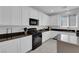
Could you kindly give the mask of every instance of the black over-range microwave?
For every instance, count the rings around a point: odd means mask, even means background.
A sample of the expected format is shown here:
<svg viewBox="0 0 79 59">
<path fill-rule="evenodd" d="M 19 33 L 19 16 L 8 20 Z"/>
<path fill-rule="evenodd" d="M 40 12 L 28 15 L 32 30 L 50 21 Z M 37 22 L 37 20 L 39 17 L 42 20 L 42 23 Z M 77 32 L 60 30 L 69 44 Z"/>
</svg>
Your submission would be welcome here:
<svg viewBox="0 0 79 59">
<path fill-rule="evenodd" d="M 38 19 L 30 18 L 29 19 L 29 25 L 39 25 L 39 20 Z"/>
</svg>

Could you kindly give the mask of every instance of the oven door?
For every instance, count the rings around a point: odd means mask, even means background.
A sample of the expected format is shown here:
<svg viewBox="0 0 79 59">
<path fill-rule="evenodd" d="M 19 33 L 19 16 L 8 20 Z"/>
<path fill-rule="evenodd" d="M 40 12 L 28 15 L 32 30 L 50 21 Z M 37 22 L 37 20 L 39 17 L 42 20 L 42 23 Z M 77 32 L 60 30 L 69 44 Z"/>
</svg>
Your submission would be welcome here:
<svg viewBox="0 0 79 59">
<path fill-rule="evenodd" d="M 36 33 L 38 34 L 34 34 L 32 38 L 33 38 L 32 41 L 32 50 L 36 49 L 38 47 L 42 44 L 42 33 Z"/>
</svg>

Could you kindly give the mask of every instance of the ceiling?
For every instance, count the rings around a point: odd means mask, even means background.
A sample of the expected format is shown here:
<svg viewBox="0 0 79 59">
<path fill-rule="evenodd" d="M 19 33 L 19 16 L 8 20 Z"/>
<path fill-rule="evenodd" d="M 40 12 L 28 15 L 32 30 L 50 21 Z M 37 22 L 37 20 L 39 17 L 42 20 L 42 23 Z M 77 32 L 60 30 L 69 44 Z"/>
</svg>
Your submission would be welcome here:
<svg viewBox="0 0 79 59">
<path fill-rule="evenodd" d="M 77 9 L 79 8 L 79 6 L 30 6 L 36 9 L 49 15 L 52 15 L 64 12 Z"/>
</svg>

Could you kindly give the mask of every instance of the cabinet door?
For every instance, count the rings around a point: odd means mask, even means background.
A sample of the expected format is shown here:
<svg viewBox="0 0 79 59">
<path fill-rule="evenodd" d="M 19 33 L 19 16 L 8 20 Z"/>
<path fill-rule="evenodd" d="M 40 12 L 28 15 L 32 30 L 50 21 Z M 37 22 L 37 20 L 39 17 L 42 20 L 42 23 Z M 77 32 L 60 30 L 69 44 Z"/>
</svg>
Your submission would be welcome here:
<svg viewBox="0 0 79 59">
<path fill-rule="evenodd" d="M 21 21 L 22 23 L 21 18 L 21 7 L 14 6 L 13 8 L 12 6 L 12 15 L 11 24 L 14 25 L 21 25 Z"/>
<path fill-rule="evenodd" d="M 21 8 L 20 7 L 12 6 L 1 6 L 0 9 L 0 25 L 21 25 Z"/>
<path fill-rule="evenodd" d="M 50 31 L 51 33 L 50 34 L 50 38 L 54 38 L 57 34 L 61 34 L 57 31 Z"/>
<path fill-rule="evenodd" d="M 60 30 L 61 34 L 69 35 L 76 36 L 76 33 L 70 32 L 64 32 L 66 31 L 62 32 Z"/>
<path fill-rule="evenodd" d="M 48 16 L 45 14 L 44 13 L 42 19 L 43 17 L 43 25 L 46 25 L 47 27 L 48 23 Z"/>
<path fill-rule="evenodd" d="M 50 24 L 49 16 L 47 14 L 45 18 L 46 18 L 46 25 L 49 26 Z"/>
<path fill-rule="evenodd" d="M 42 25 L 45 26 L 46 24 L 45 16 L 42 12 L 41 17 L 42 21 Z"/>
<path fill-rule="evenodd" d="M 32 8 L 30 8 L 30 18 L 33 18 L 38 19 L 38 11 Z"/>
<path fill-rule="evenodd" d="M 42 26 L 49 25 L 49 16 L 41 12 L 39 12 L 39 25 L 44 25 Z"/>
<path fill-rule="evenodd" d="M 30 15 L 30 8 L 28 7 L 22 7 L 22 25 L 29 25 L 29 21 Z"/>
<path fill-rule="evenodd" d="M 20 39 L 21 51 L 23 53 L 30 51 L 32 48 L 32 36 L 26 36 L 28 37 L 24 37 Z"/>
<path fill-rule="evenodd" d="M 49 34 L 50 32 L 48 30 L 47 32 L 43 32 L 42 35 L 42 42 L 48 41 L 47 40 L 50 38 Z"/>
<path fill-rule="evenodd" d="M 43 25 L 43 17 L 42 12 L 39 12 L 39 24 L 40 26 Z"/>
<path fill-rule="evenodd" d="M 0 25 L 10 25 L 11 24 L 12 12 L 12 8 L 9 6 L 0 6 Z"/>
<path fill-rule="evenodd" d="M 18 51 L 18 40 L 17 39 L 13 39 L 15 40 L 6 41 L 0 44 L 0 52 L 3 53 L 17 53 Z"/>
<path fill-rule="evenodd" d="M 76 33 L 70 32 L 69 35 L 76 36 Z"/>
<path fill-rule="evenodd" d="M 5 50 L 6 48 L 5 52 L 10 53 L 17 53 L 18 51 L 18 40 L 16 39 L 8 42 L 11 42 L 9 44 L 5 46 Z"/>
<path fill-rule="evenodd" d="M 47 39 L 47 35 L 44 33 L 42 33 L 42 42 L 45 42 Z"/>
<path fill-rule="evenodd" d="M 0 53 L 6 53 L 6 52 L 4 47 L 0 47 Z"/>
</svg>

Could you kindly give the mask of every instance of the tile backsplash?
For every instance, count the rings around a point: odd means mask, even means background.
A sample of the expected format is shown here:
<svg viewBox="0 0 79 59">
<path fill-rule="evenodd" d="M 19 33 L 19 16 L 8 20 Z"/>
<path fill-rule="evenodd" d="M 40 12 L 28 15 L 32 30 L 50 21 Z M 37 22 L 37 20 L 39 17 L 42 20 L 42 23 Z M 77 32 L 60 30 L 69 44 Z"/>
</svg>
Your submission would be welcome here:
<svg viewBox="0 0 79 59">
<path fill-rule="evenodd" d="M 37 28 L 37 30 L 45 28 L 47 28 L 47 26 L 3 26 L 3 28 L 1 25 L 0 30 L 0 34 L 13 33 L 17 32 L 21 32 L 25 30 L 24 29 L 25 27 L 28 28 Z"/>
<path fill-rule="evenodd" d="M 8 32 L 7 28 L 0 28 L 0 34 L 4 34 Z"/>
<path fill-rule="evenodd" d="M 19 32 L 23 31 L 23 28 L 25 27 L 0 27 L 0 34 L 4 34 L 9 33 Z"/>
<path fill-rule="evenodd" d="M 24 27 L 12 27 L 11 29 L 13 34 L 15 32 L 20 32 L 24 31 L 23 28 Z"/>
<path fill-rule="evenodd" d="M 28 28 L 37 28 L 37 30 L 48 28 L 48 26 L 0 26 L 0 34 L 12 33 L 19 32 L 23 32 L 25 27 Z M 79 30 L 79 28 L 77 27 L 69 28 L 71 27 L 66 27 L 54 26 L 49 26 L 52 28 L 65 29 L 72 29 Z"/>
</svg>

